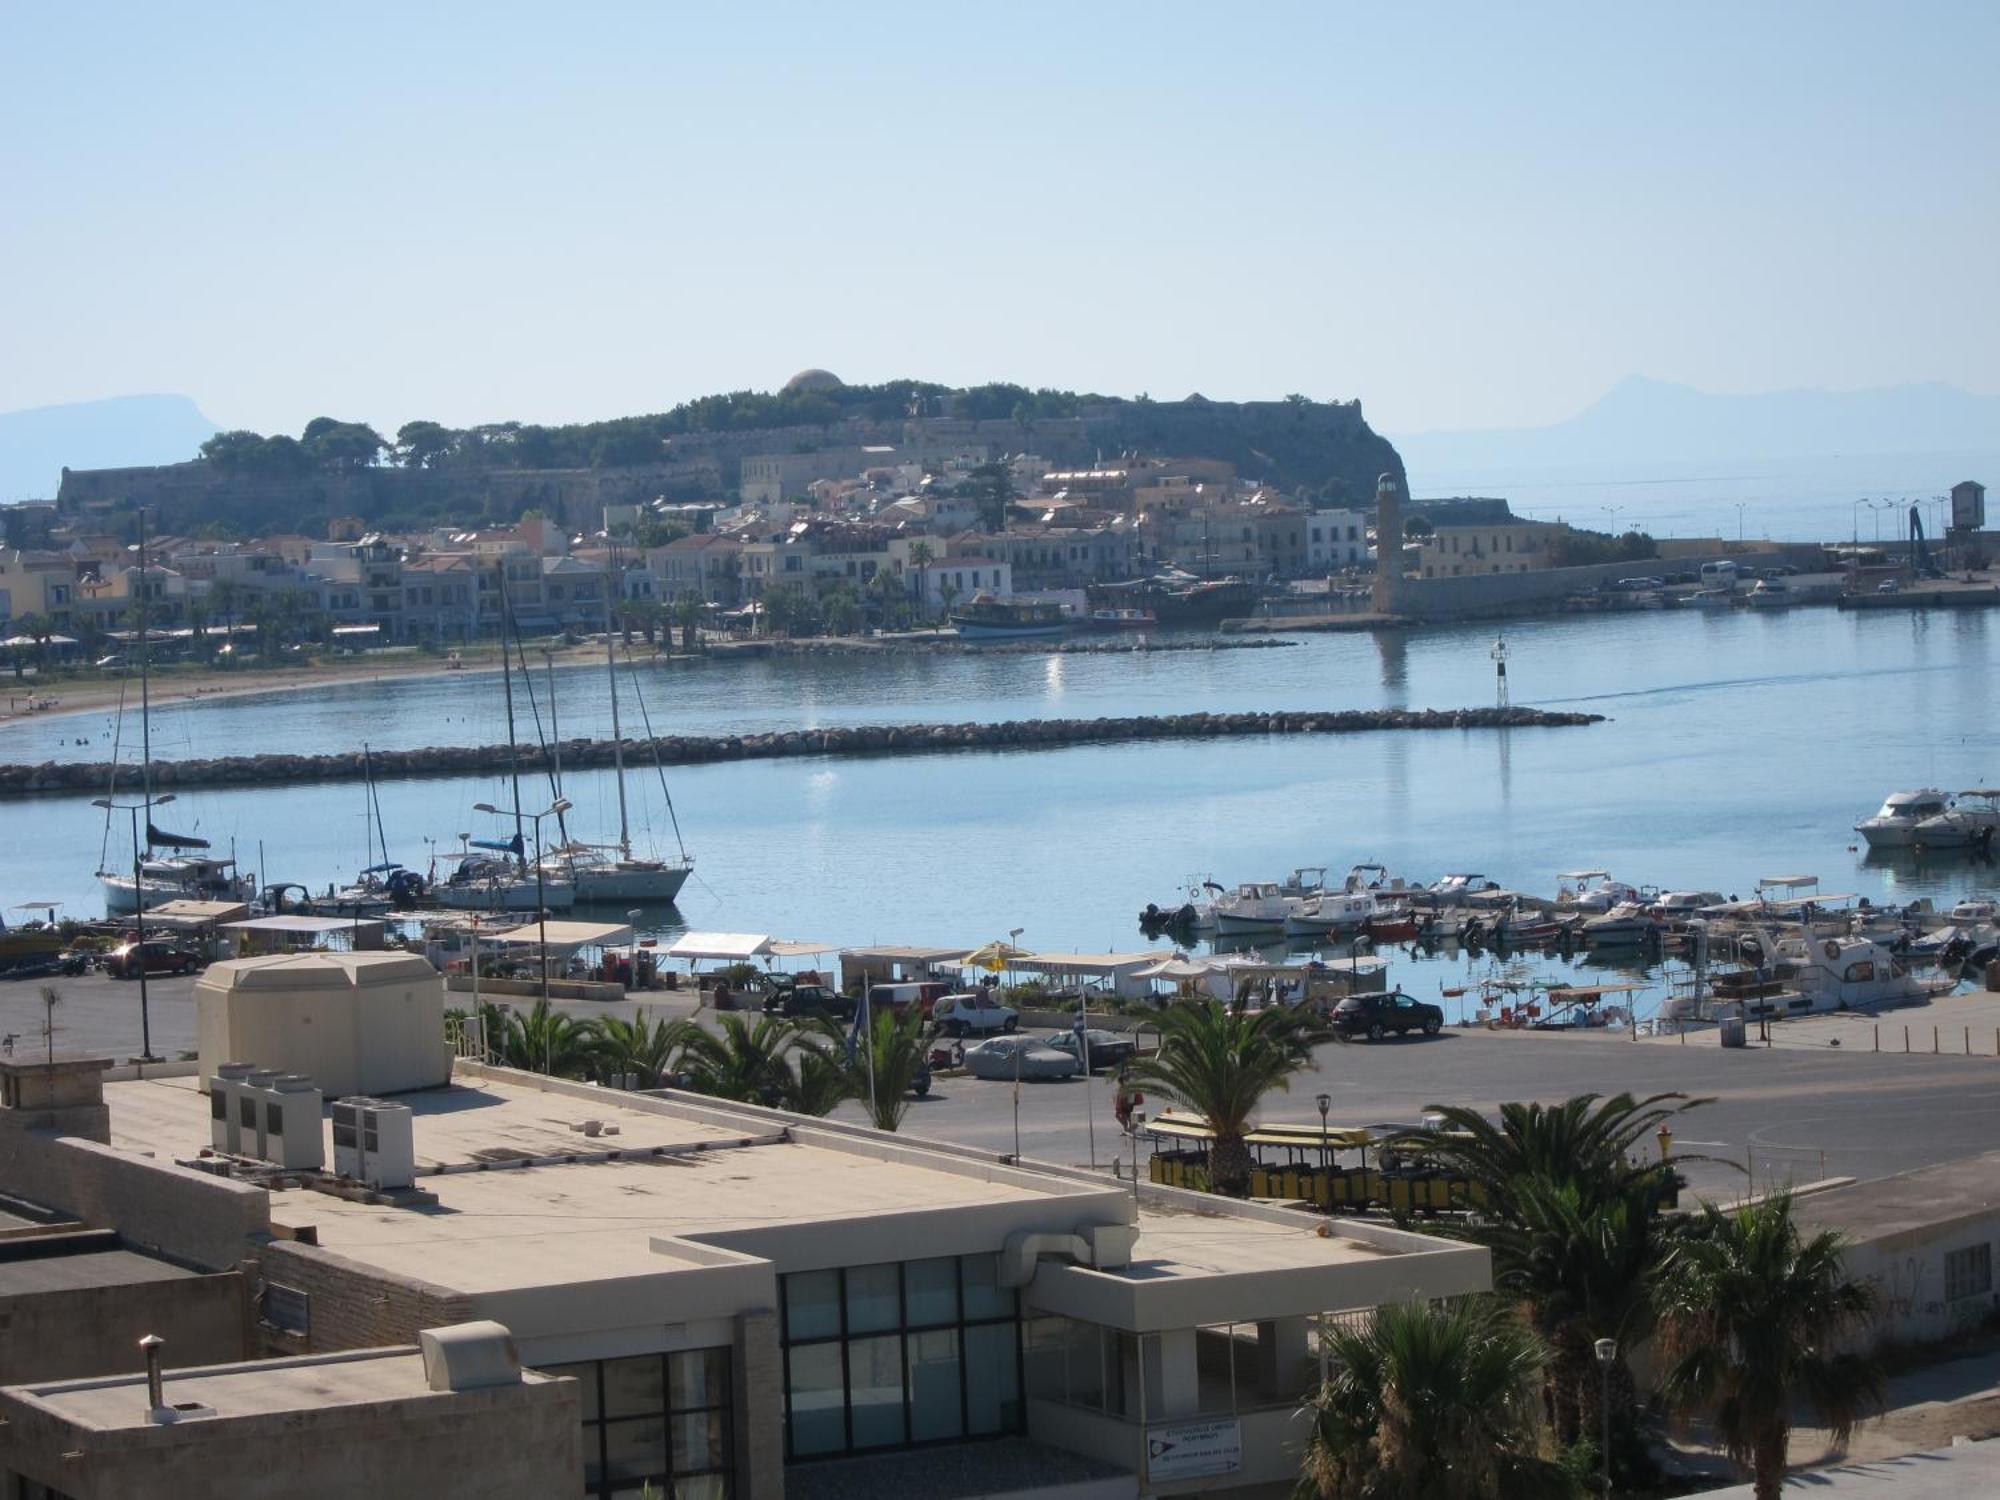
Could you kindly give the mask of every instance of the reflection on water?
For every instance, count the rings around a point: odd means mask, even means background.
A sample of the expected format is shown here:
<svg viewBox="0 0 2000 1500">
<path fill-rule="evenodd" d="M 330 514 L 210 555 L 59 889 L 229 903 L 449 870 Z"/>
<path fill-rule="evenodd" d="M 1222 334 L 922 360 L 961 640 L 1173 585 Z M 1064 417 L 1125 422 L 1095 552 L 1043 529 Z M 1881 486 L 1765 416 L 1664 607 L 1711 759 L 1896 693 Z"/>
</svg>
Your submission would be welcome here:
<svg viewBox="0 0 2000 1500">
<path fill-rule="evenodd" d="M 1297 865 L 1379 860 L 1413 880 L 1468 869 L 1550 896 L 1559 870 L 1599 866 L 1632 883 L 1741 892 L 1777 870 L 1818 873 L 1826 887 L 1896 901 L 1993 889 L 1992 866 L 1865 857 L 1850 830 L 1893 789 L 1931 784 L 1957 789 L 2000 779 L 1991 751 L 1999 721 L 1988 632 L 1953 622 L 1916 634 L 1901 614 L 1797 609 L 1716 621 L 1695 610 L 1522 622 L 1507 637 L 1515 702 L 1589 701 L 1608 721 L 1584 728 L 1128 743 L 1046 752 L 722 763 L 667 772 L 696 868 L 678 913 L 693 925 L 834 940 L 957 943 L 1024 926 L 1039 946 L 1103 952 L 1138 946 L 1137 909 L 1174 898 L 1191 872 L 1229 881 L 1277 877 Z M 1064 714 L 1378 705 L 1400 675 L 1414 704 L 1452 706 L 1492 702 L 1491 626 L 1374 636 L 1317 636 L 1286 649 L 1060 657 Z M 643 668 L 656 727 L 671 731 L 780 724 L 1047 717 L 1053 657 L 1029 653 Z M 498 680 L 492 677 L 351 687 L 180 710 L 156 738 L 168 754 L 498 738 Z M 365 796 L 355 784 L 181 793 L 175 827 L 235 848 L 248 866 L 320 888 L 372 862 Z M 93 913 L 103 817 L 81 796 L 0 803 L 0 906 L 35 897 Z M 390 857 L 424 865 L 432 845 L 484 824 L 472 804 L 512 800 L 502 777 L 381 783 Z M 615 784 L 606 770 L 566 774 L 570 827 L 593 839 L 618 826 Z M 634 778 L 634 841 L 644 850 L 675 848 L 661 791 L 649 768 Z M 559 672 L 564 733 L 589 732 L 604 688 L 602 672 Z M 0 758 L 18 759 L 60 720 L 0 731 Z"/>
<path fill-rule="evenodd" d="M 1386 704 L 1390 706 L 1406 706 L 1403 691 L 1407 682 L 1408 656 L 1408 639 L 1403 629 L 1384 629 L 1373 632 L 1372 636 L 1379 658 L 1379 676 Z"/>
</svg>

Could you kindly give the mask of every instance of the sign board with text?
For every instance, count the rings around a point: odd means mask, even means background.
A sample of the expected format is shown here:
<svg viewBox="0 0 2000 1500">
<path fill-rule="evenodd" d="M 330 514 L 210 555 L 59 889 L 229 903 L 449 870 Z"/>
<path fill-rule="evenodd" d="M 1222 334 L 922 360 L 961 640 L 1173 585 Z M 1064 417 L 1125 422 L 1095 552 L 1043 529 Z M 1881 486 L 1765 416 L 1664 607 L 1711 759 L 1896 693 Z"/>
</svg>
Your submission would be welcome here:
<svg viewBox="0 0 2000 1500">
<path fill-rule="evenodd" d="M 1235 1473 L 1242 1467 L 1240 1421 L 1232 1417 L 1191 1421 L 1147 1427 L 1147 1460 L 1148 1481 L 1172 1480 Z"/>
</svg>

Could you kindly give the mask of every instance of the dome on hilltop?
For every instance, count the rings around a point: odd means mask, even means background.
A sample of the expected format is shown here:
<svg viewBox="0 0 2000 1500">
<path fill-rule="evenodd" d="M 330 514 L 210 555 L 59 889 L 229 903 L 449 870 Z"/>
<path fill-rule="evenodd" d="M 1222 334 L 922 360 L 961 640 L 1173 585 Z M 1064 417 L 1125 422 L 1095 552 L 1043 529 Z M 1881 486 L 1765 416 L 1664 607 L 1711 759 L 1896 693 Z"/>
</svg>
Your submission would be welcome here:
<svg viewBox="0 0 2000 1500">
<path fill-rule="evenodd" d="M 787 393 L 814 390 L 840 390 L 844 383 L 834 374 L 824 369 L 809 368 L 799 372 L 790 378 L 781 389 Z"/>
</svg>

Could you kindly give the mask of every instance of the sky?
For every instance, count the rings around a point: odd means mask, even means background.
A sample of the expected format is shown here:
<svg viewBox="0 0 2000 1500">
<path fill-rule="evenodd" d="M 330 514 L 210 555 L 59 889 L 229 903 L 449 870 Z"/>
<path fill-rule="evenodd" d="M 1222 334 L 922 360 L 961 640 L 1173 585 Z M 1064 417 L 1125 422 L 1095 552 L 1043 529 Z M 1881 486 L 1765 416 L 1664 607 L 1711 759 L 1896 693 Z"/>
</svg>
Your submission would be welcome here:
<svg viewBox="0 0 2000 1500">
<path fill-rule="evenodd" d="M 1941 381 L 2000 392 L 1999 4 L 1342 4 L 677 5 L 0 3 L 0 410 L 141 391 L 186 392 L 223 425 L 293 431 L 320 413 L 375 423 L 581 420 L 659 409 L 712 390 L 773 387 L 808 365 L 860 382 L 910 375 L 956 384 L 993 380 L 1152 396 L 1361 398 L 1371 422 L 1391 433 L 1560 421 L 1635 372 L 1724 392 Z"/>
</svg>

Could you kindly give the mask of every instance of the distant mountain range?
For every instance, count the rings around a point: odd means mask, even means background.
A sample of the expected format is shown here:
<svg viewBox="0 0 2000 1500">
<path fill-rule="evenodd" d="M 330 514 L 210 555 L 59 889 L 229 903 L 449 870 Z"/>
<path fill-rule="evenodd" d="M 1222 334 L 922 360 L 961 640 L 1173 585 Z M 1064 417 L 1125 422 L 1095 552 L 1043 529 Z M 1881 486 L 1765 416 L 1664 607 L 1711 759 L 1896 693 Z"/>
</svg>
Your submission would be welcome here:
<svg viewBox="0 0 2000 1500">
<path fill-rule="evenodd" d="M 186 395 L 149 393 L 0 413 L 0 502 L 55 497 L 63 467 L 94 468 L 174 463 L 194 458 L 200 444 L 219 430 Z"/>
<path fill-rule="evenodd" d="M 1420 489 L 1427 474 L 1454 475 L 1670 461 L 1750 461 L 1763 459 L 1991 450 L 2000 439 L 2000 396 L 1981 395 L 1942 384 L 1915 384 L 1845 392 L 1801 390 L 1739 395 L 1717 394 L 1654 379 L 1631 376 L 1574 418 L 1548 427 L 1390 435 Z"/>
</svg>

